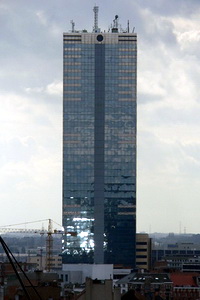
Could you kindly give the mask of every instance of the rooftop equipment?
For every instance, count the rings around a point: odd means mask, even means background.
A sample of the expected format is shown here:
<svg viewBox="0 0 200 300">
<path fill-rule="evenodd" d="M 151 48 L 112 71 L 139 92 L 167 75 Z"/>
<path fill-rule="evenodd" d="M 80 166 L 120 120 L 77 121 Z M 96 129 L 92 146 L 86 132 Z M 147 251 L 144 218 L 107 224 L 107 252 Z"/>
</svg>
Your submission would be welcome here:
<svg viewBox="0 0 200 300">
<path fill-rule="evenodd" d="M 100 32 L 100 28 L 98 28 L 98 15 L 99 7 L 98 6 L 94 6 L 93 10 L 94 14 L 94 23 L 93 32 L 97 33 Z"/>
<path fill-rule="evenodd" d="M 118 17 L 119 19 L 118 15 L 115 15 L 115 19 L 113 20 L 113 24 L 112 31 L 113 33 L 118 32 Z"/>
<path fill-rule="evenodd" d="M 72 27 L 72 32 L 75 32 L 75 23 L 72 19 L 71 21 Z"/>
</svg>

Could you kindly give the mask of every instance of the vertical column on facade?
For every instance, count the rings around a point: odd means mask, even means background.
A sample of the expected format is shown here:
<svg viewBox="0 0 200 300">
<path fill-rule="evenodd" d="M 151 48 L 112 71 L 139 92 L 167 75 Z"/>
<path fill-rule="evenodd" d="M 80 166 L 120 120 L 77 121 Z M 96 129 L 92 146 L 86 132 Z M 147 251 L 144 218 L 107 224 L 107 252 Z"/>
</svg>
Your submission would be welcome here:
<svg viewBox="0 0 200 300">
<path fill-rule="evenodd" d="M 96 44 L 95 47 L 95 118 L 94 139 L 95 143 L 94 144 L 95 149 L 94 150 L 94 217 L 95 221 L 94 226 L 94 263 L 100 264 L 104 262 L 104 253 L 103 249 L 104 237 L 104 138 L 105 116 L 105 44 Z"/>
</svg>

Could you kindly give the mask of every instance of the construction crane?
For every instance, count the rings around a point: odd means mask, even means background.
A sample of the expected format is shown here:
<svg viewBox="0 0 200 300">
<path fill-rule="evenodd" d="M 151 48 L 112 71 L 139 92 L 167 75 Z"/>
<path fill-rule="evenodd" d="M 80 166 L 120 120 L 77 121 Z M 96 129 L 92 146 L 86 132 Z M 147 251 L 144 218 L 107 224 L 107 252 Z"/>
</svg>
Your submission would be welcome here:
<svg viewBox="0 0 200 300">
<path fill-rule="evenodd" d="M 0 226 L 0 233 L 29 233 L 34 234 L 47 235 L 46 240 L 46 271 L 50 272 L 53 252 L 53 234 L 68 235 L 76 236 L 77 234 L 74 232 L 61 230 L 53 229 L 53 222 L 61 227 L 63 227 L 62 226 L 58 224 L 51 219 L 44 219 L 46 220 L 42 220 L 31 222 L 21 223 L 3 226 Z M 29 224 L 41 222 L 45 222 L 43 221 L 48 221 L 48 228 L 46 231 L 43 227 L 40 231 L 40 229 L 32 229 L 16 228 L 11 227 L 14 226 Z"/>
</svg>

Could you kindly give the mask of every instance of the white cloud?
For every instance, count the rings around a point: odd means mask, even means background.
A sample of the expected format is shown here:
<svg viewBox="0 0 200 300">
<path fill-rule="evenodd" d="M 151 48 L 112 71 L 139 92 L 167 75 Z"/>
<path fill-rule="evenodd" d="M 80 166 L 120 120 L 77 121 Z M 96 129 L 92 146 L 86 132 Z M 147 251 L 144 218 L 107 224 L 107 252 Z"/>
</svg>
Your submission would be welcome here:
<svg viewBox="0 0 200 300">
<path fill-rule="evenodd" d="M 40 93 L 44 91 L 44 88 L 40 87 L 36 87 L 32 88 L 28 87 L 28 88 L 23 89 L 26 90 L 24 91 L 30 94 L 33 93 Z"/>
<path fill-rule="evenodd" d="M 19 94 L 5 93 L 0 96 L 1 107 L 0 114 L 0 130 L 1 128 L 0 143 L 1 152 L 0 159 L 0 195 L 2 207 L 1 224 L 10 224 L 23 221 L 23 216 L 27 219 L 52 218 L 60 222 L 61 196 L 60 192 L 61 170 L 61 117 L 58 112 L 51 109 L 51 106 L 39 101 L 42 94 L 37 90 L 39 97 L 34 97 L 29 95 L 25 97 Z M 49 120 L 45 123 L 43 120 Z M 47 207 L 48 202 L 49 208 Z"/>
<path fill-rule="evenodd" d="M 164 88 L 163 89 L 162 79 L 159 73 L 155 73 L 153 77 L 151 71 L 144 71 L 143 73 L 142 71 L 142 76 L 138 78 L 138 91 L 141 93 L 151 95 L 161 96 L 165 96 L 166 94 L 166 92 Z"/>
<path fill-rule="evenodd" d="M 200 40 L 200 31 L 198 30 L 190 30 L 192 31 L 187 31 L 183 33 L 179 33 L 178 36 L 178 40 L 181 44 L 185 44 L 188 43 L 186 44 L 193 42 L 199 42 Z"/>
<path fill-rule="evenodd" d="M 37 15 L 39 22 L 40 20 L 40 23 L 46 27 L 48 24 L 47 17 L 44 12 L 45 11 L 37 11 L 36 13 L 36 17 Z"/>
<path fill-rule="evenodd" d="M 50 83 L 45 87 L 31 87 L 33 88 L 27 87 L 24 89 L 26 93 L 30 94 L 34 93 L 45 94 L 52 96 L 62 96 L 62 92 L 63 88 L 62 85 L 62 81 L 60 81 L 56 80 L 51 83 Z"/>
<path fill-rule="evenodd" d="M 200 124 L 199 119 L 200 107 L 199 102 L 200 94 L 198 86 L 199 79 L 199 20 L 196 13 L 188 18 L 184 15 L 174 15 L 156 16 L 160 13 L 149 9 L 144 11 L 143 18 L 148 16 L 144 22 L 145 26 L 139 36 L 139 48 L 138 111 L 138 217 L 138 230 L 149 230 L 150 224 L 152 231 L 178 231 L 180 221 L 187 226 L 189 232 L 197 232 L 193 223 L 188 221 L 198 216 L 191 207 L 197 205 L 200 194 L 198 186 L 200 171 L 200 157 L 199 153 L 200 135 Z M 148 29 L 148 21 L 155 19 L 151 24 Z M 178 212 L 179 218 L 177 221 L 176 212 Z M 177 41 L 172 39 L 173 34 Z M 157 225 L 159 222 L 159 230 Z"/>
<path fill-rule="evenodd" d="M 47 86 L 45 91 L 50 95 L 57 95 L 62 96 L 62 91 L 63 87 L 62 86 L 62 82 L 60 81 L 55 81 L 50 84 L 48 85 Z"/>
</svg>

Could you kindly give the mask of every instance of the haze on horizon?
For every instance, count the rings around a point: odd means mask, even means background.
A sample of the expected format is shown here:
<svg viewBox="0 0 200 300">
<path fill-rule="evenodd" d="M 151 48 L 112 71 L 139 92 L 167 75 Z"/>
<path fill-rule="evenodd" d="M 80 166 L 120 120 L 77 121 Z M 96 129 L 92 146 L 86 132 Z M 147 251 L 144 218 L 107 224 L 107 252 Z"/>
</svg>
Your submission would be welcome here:
<svg viewBox="0 0 200 300">
<path fill-rule="evenodd" d="M 165 1 L 161 0 L 129 0 L 112 2 L 103 0 L 99 4 L 99 28 L 107 31 L 115 15 L 119 15 L 119 23 L 125 28 L 129 19 L 131 28 L 135 27 L 138 37 L 138 148 L 137 152 L 138 158 L 137 167 L 138 171 L 137 204 L 137 232 L 180 232 L 180 224 L 189 233 L 199 233 L 200 165 L 200 94 L 199 83 L 200 65 L 199 61 L 200 23 L 200 5 L 198 0 Z M 70 20 L 74 20 L 76 29 L 92 31 L 94 1 L 66 0 L 36 0 L 28 2 L 24 0 L 0 0 L 0 34 L 1 38 L 0 51 L 0 99 L 1 103 L 0 116 L 0 181 L 1 225 L 18 223 L 51 218 L 61 225 L 62 189 L 62 33 L 71 29 Z"/>
</svg>

